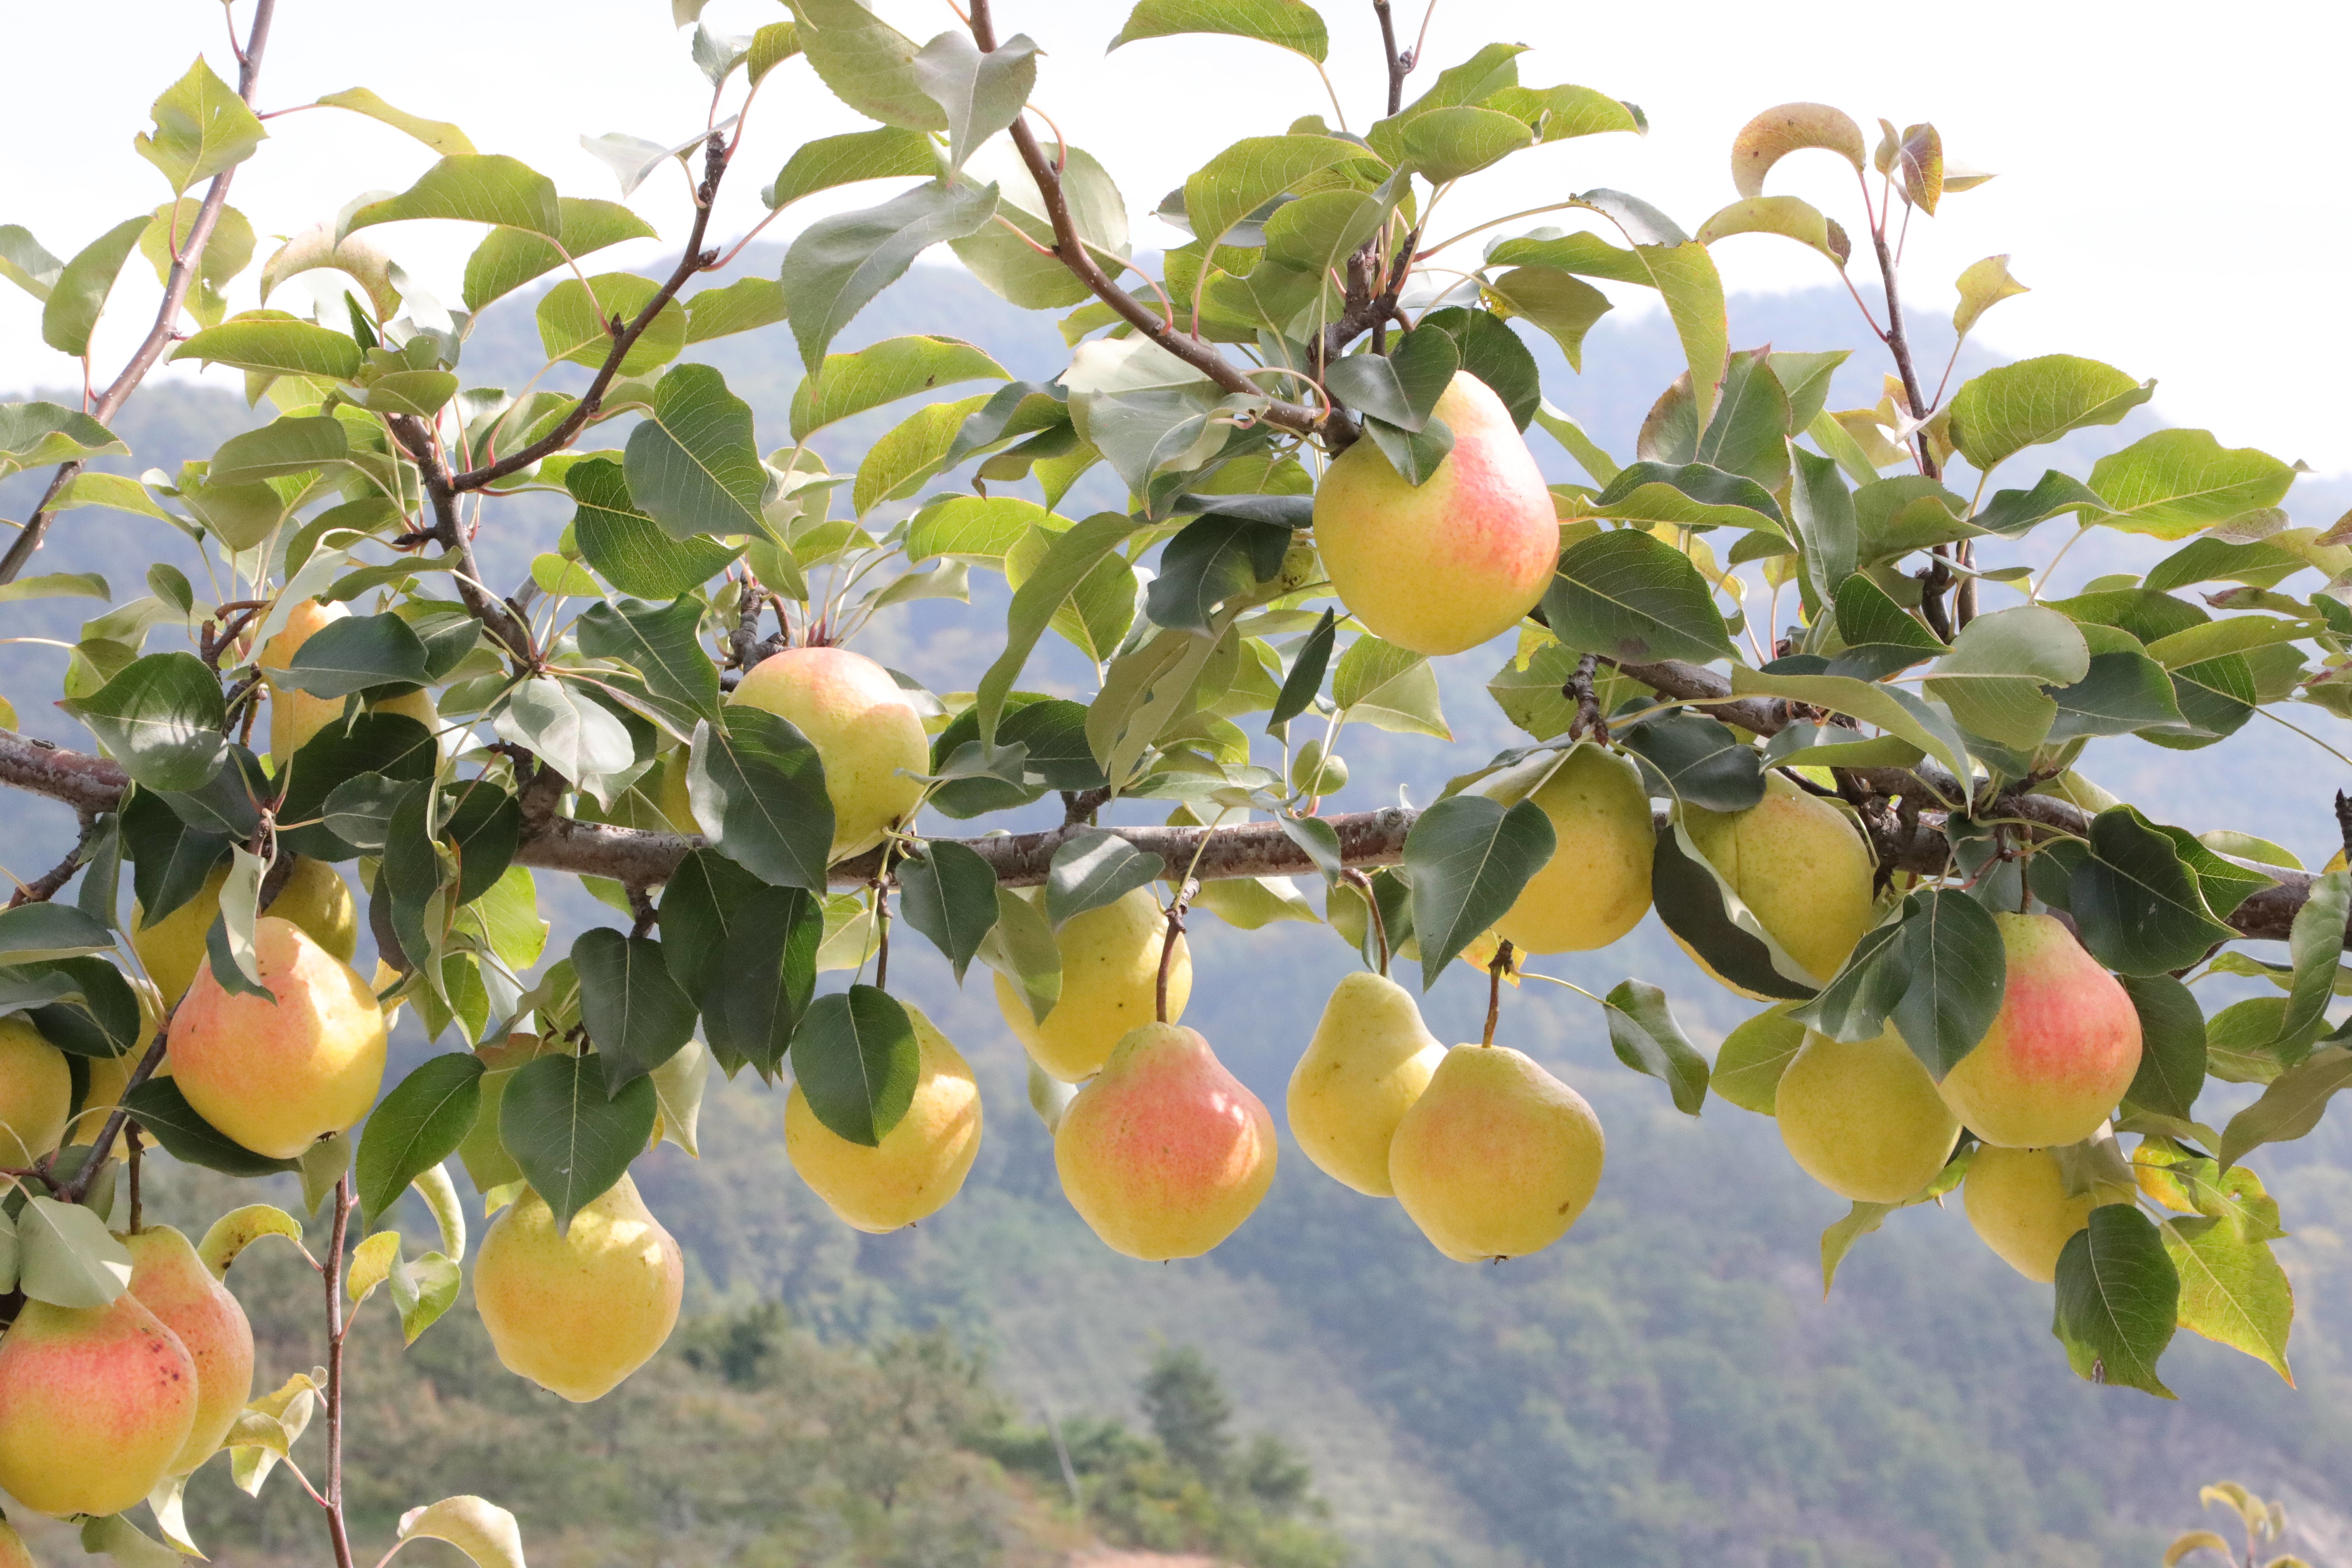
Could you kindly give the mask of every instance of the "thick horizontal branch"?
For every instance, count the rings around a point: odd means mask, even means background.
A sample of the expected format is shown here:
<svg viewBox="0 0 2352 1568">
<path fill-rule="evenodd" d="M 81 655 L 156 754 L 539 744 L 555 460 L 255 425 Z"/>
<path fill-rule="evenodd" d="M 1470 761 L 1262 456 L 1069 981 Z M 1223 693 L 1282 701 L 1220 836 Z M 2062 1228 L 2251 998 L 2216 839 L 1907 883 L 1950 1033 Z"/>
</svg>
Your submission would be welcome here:
<svg viewBox="0 0 2352 1568">
<path fill-rule="evenodd" d="M 532 868 L 602 877 L 639 888 L 665 883 L 686 855 L 706 843 L 700 836 L 628 829 L 551 814 L 527 826 L 515 858 Z M 1314 875 L 1318 868 L 1276 823 L 1253 822 L 1225 827 L 1118 826 L 1108 830 L 1202 881 L 1254 877 Z M 84 815 L 115 809 L 128 781 L 115 763 L 0 730 L 0 783 L 65 803 Z M 1320 818 L 1337 833 L 1346 865 L 1366 868 L 1399 862 L 1418 812 L 1394 807 Z M 1023 887 L 1044 884 L 1053 854 L 1078 827 L 1068 825 L 1051 830 L 955 840 L 991 864 L 1003 886 Z M 1870 829 L 1881 862 L 1899 871 L 1937 875 L 1949 867 L 1942 812 L 1922 810 L 1912 822 Z M 2311 874 L 2273 867 L 2257 867 L 2279 884 L 2250 897 L 2227 922 L 2249 940 L 2284 940 L 2308 894 Z M 2078 807 L 2049 796 L 2020 796 L 2005 804 L 2011 813 L 2077 836 L 2087 829 L 2088 818 Z M 830 875 L 835 887 L 867 885 L 880 868 L 878 850 L 835 865 Z"/>
</svg>

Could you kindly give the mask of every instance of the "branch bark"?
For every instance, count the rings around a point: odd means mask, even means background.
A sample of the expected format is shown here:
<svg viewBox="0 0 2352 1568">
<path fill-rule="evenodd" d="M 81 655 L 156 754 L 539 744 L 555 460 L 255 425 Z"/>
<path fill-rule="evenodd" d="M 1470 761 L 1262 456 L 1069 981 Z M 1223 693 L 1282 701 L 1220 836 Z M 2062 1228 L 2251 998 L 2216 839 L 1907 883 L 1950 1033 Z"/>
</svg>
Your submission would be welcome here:
<svg viewBox="0 0 2352 1568">
<path fill-rule="evenodd" d="M 101 425 L 111 419 L 157 363 L 176 334 L 177 322 L 190 288 L 196 279 L 203 253 L 216 226 L 236 167 L 231 166 L 212 178 L 178 257 L 168 272 L 156 320 L 128 363 L 89 411 Z M 0 585 L 15 581 L 41 545 L 55 518 L 54 504 L 87 465 L 76 460 L 60 466 L 33 514 L 0 560 Z M 276 0 L 257 0 L 253 21 L 240 60 L 238 94 L 249 108 L 254 105 L 262 61 L 274 16 Z"/>
</svg>

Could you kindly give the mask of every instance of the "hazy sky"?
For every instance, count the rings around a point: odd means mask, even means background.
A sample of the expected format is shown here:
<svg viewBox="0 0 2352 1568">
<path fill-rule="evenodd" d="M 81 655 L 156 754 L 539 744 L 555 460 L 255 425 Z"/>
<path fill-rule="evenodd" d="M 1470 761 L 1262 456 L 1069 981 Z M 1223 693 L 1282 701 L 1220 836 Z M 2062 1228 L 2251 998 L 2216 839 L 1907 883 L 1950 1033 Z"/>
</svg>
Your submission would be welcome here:
<svg viewBox="0 0 2352 1568">
<path fill-rule="evenodd" d="M 1438 0 L 1426 52 L 1431 73 L 1498 36 L 1529 43 L 1522 80 L 1586 84 L 1644 106 L 1653 133 L 1567 142 L 1517 159 L 1449 196 L 1446 229 L 1601 184 L 1643 195 L 1691 229 L 1730 197 L 1729 138 L 1755 111 L 1790 99 L 1832 101 L 1863 121 L 1935 121 L 1952 158 L 2001 174 L 1910 233 L 1906 294 L 1920 309 L 1949 310 L 1951 277 L 1976 258 L 2002 251 L 2034 292 L 1998 306 L 1979 335 L 2006 353 L 2083 353 L 2158 379 L 2165 416 L 2335 473 L 2352 469 L 2342 366 L 2352 358 L 2352 309 L 2344 299 L 2352 210 L 2336 187 L 2341 64 L 2352 41 L 2345 7 L 2305 0 L 2243 0 L 2226 7 L 2064 0 L 1908 7 L 1694 0 L 1668 5 L 1477 5 Z M 581 132 L 623 132 L 675 143 L 701 126 L 709 96 L 662 0 L 414 0 L 390 10 L 338 0 L 282 0 L 263 83 L 266 109 L 363 84 L 411 111 L 457 121 L 482 150 L 523 157 L 572 195 L 614 196 L 614 177 L 577 146 Z M 189 0 L 86 0 L 73 5 L 9 6 L 10 81 L 0 105 L 0 222 L 21 222 L 60 256 L 169 195 L 130 144 L 152 99 L 201 51 L 234 78 L 218 6 Z M 997 0 L 1000 30 L 1029 32 L 1047 51 L 1035 101 L 1119 178 L 1144 247 L 1172 237 L 1142 214 L 1225 142 L 1328 107 L 1312 68 L 1294 55 L 1235 40 L 1156 40 L 1102 54 L 1127 7 L 1116 0 Z M 432 161 L 427 149 L 369 121 L 323 109 L 271 121 L 272 140 L 238 174 L 234 199 L 265 236 L 306 227 L 363 190 L 404 187 Z M 797 61 L 765 86 L 716 228 L 739 234 L 761 215 L 755 193 L 799 141 L 862 124 L 819 92 Z M 1370 5 L 1328 0 L 1334 79 L 1358 131 L 1380 108 Z M 1775 290 L 1831 280 L 1827 263 L 1784 240 L 1745 236 L 1717 247 L 1730 288 Z M 36 303 L 0 285 L 0 387 L 66 383 L 73 367 L 40 342 Z M 382 234 L 425 285 L 450 300 L 474 231 L 412 224 Z M 1805 195 L 1859 229 L 1853 178 L 1827 153 L 1786 163 L 1769 188 Z M 109 374 L 152 310 L 153 282 L 134 259 L 100 335 L 99 372 Z M 682 179 L 652 179 L 631 203 L 673 243 L 685 230 Z M 880 0 L 878 9 L 919 39 L 956 22 L 939 0 Z M 746 31 L 783 13 L 766 0 L 712 0 L 705 16 L 720 30 Z M 824 212 L 879 199 L 872 185 L 802 205 L 773 237 Z M 601 258 L 608 268 L 651 257 L 647 242 Z M 1422 0 L 1398 0 L 1406 27 L 1419 26 Z M 258 264 L 231 295 L 247 308 Z"/>
</svg>

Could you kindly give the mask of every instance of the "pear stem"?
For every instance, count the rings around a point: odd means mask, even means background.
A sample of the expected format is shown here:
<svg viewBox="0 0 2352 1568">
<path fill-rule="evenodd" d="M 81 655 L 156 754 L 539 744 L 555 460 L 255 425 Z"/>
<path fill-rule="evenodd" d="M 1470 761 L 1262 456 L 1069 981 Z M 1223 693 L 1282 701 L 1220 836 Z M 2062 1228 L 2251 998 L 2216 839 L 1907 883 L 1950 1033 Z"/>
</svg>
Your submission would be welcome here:
<svg viewBox="0 0 2352 1568">
<path fill-rule="evenodd" d="M 887 965 L 889 953 L 889 914 L 887 886 L 878 877 L 873 889 L 873 902 L 877 943 L 876 988 L 887 990 Z"/>
<path fill-rule="evenodd" d="M 1186 905 L 1181 893 L 1169 907 L 1156 980 L 1155 1002 L 1157 1022 L 1169 1023 L 1169 982 L 1175 945 L 1185 931 L 1184 912 Z"/>
<path fill-rule="evenodd" d="M 1491 1047 L 1499 1016 L 1500 988 L 1503 975 L 1511 969 L 1514 951 L 1512 944 L 1507 939 L 1499 943 L 1496 956 L 1489 963 L 1490 993 L 1481 1047 Z"/>
</svg>

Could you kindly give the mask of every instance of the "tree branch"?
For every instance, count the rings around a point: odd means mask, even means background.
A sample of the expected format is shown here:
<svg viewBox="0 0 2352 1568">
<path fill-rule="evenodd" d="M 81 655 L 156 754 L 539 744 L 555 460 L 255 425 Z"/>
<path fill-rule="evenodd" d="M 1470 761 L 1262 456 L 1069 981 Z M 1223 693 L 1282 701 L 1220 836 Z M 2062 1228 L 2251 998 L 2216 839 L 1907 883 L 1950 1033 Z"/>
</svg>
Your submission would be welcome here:
<svg viewBox="0 0 2352 1568">
<path fill-rule="evenodd" d="M 509 657 L 526 668 L 537 664 L 537 654 L 526 626 L 510 607 L 492 597 L 485 587 L 472 541 L 458 517 L 455 482 L 446 465 L 431 426 L 415 416 L 393 416 L 390 422 L 394 437 L 415 463 L 436 518 L 430 537 L 458 557 L 455 582 L 465 607 L 487 628 Z"/>
<path fill-rule="evenodd" d="M 1076 230 L 1057 168 L 1024 120 L 1016 118 L 1011 128 L 1011 138 L 1040 190 L 1055 238 L 1053 255 L 1096 295 L 1148 338 L 1230 393 L 1262 397 L 1265 392 L 1207 342 L 1181 332 L 1118 284 L 1100 268 Z M 1315 434 L 1324 427 L 1326 416 L 1318 408 L 1277 400 L 1269 403 L 1259 416 L 1276 426 L 1302 434 Z M 993 52 L 997 46 L 989 0 L 971 0 L 969 26 L 980 51 Z"/>
<path fill-rule="evenodd" d="M 166 275 L 163 295 L 154 322 L 127 363 L 88 412 L 101 424 L 108 422 L 130 397 L 174 338 L 186 295 L 197 278 L 202 256 L 215 227 L 236 171 L 234 165 L 213 177 L 179 254 Z M 41 545 L 55 517 L 53 505 L 87 465 L 75 461 L 59 466 L 36 510 L 0 560 L 0 585 L 15 581 Z M 250 108 L 254 103 L 263 57 L 274 16 L 276 0 L 257 0 L 252 26 L 240 59 L 238 94 Z"/>
</svg>

